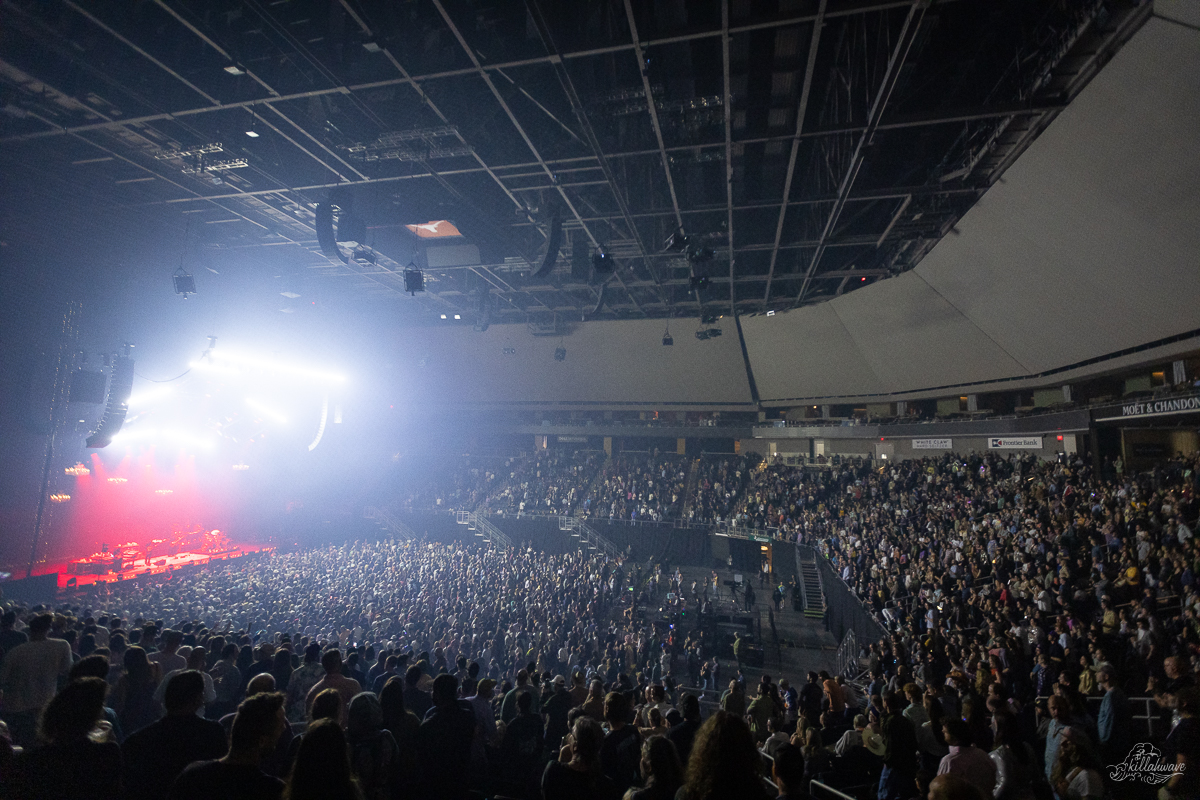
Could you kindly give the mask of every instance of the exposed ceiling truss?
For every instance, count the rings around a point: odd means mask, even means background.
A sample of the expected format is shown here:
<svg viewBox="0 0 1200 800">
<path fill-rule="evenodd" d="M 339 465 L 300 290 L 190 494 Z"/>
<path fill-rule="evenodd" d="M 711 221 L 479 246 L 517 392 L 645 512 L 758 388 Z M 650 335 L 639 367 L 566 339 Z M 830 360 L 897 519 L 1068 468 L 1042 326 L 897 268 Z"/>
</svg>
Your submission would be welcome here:
<svg viewBox="0 0 1200 800">
<path fill-rule="evenodd" d="M 795 2 L 588 0 L 567 4 L 533 0 L 153 0 L 148 3 L 0 0 L 0 154 L 8 192 L 63 192 L 62 213 L 86 217 L 98 202 L 134 218 L 202 229 L 207 248 L 259 258 L 340 292 L 348 286 L 397 297 L 417 319 L 453 312 L 470 321 L 528 319 L 551 313 L 585 318 L 745 313 L 819 302 L 913 268 L 1073 97 L 1150 12 L 1134 0 L 1004 0 L 983 5 L 951 0 L 806 0 Z M 439 267 L 399 217 L 416 200 L 471 218 L 479 263 Z M 354 192 L 370 226 L 370 260 L 329 260 L 317 244 L 314 209 L 334 191 Z M 432 129 L 451 146 L 418 145 L 385 158 L 364 159 L 369 143 Z M 564 231 L 557 266 L 542 279 L 530 276 L 544 254 L 556 213 Z M 402 271 L 409 262 L 425 269 L 428 289 L 414 299 L 403 293 Z M 618 265 L 610 278 L 588 272 L 589 256 L 601 249 Z M 680 229 L 703 255 L 690 258 L 663 243 Z"/>
</svg>

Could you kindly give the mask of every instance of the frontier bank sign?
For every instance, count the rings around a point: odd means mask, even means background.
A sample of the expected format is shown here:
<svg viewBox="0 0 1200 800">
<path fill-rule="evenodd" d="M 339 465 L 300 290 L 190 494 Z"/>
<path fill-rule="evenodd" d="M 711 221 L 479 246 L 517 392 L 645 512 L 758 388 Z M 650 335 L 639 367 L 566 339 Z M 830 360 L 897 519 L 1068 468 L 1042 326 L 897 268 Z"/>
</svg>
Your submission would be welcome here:
<svg viewBox="0 0 1200 800">
<path fill-rule="evenodd" d="M 1108 407 L 1098 410 L 1094 421 L 1098 422 L 1164 416 L 1200 412 L 1200 394 L 1192 396 L 1151 401 L 1131 403 Z"/>
</svg>

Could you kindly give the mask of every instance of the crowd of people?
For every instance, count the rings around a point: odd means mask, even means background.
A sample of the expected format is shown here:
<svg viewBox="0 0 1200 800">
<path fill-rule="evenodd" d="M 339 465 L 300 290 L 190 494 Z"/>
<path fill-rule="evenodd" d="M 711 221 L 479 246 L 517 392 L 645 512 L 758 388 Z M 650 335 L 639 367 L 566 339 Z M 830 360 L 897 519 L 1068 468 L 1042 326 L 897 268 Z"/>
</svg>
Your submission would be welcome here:
<svg viewBox="0 0 1200 800">
<path fill-rule="evenodd" d="M 620 454 L 605 470 L 584 502 L 585 513 L 592 517 L 608 519 L 661 521 L 667 519 L 679 519 L 683 512 L 690 462 L 682 457 L 656 454 Z"/>
<path fill-rule="evenodd" d="M 534 456 L 518 460 L 502 487 L 489 493 L 481 506 L 490 511 L 506 515 L 535 514 L 570 516 L 575 512 L 603 462 L 603 453 L 583 452 L 564 454 L 551 451 L 540 451 Z"/>
<path fill-rule="evenodd" d="M 0 716 L 7 725 L 0 746 L 0 779 L 5 797 L 345 797 L 349 798 L 456 797 L 470 790 L 528 798 L 804 797 L 812 779 L 880 800 L 1095 800 L 1158 795 L 1161 800 L 1200 797 L 1200 619 L 1197 458 L 1180 458 L 1136 475 L 1113 463 L 1098 472 L 1077 458 L 1054 461 L 989 453 L 881 463 L 848 459 L 817 471 L 717 458 L 697 468 L 697 508 L 815 547 L 879 622 L 882 635 L 861 653 L 862 674 L 809 674 L 803 683 L 727 674 L 700 628 L 673 627 L 635 610 L 668 602 L 677 613 L 708 602 L 707 584 L 619 559 L 421 542 L 378 541 L 263 555 L 170 576 L 101 586 L 69 606 L 51 609 L 9 604 L 0 620 Z M 607 508 L 579 505 L 592 513 L 653 515 L 682 503 L 687 460 L 651 456 L 619 465 Z M 580 499 L 590 461 L 548 458 L 509 470 L 530 491 Z M 716 711 L 705 693 L 723 688 Z"/>
</svg>

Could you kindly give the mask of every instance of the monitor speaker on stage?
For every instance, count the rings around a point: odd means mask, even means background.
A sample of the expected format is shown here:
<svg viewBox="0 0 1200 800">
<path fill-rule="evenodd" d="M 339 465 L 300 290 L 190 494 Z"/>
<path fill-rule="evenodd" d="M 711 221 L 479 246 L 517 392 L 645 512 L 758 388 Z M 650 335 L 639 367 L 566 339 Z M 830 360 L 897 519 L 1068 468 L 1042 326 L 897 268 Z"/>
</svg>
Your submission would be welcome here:
<svg viewBox="0 0 1200 800">
<path fill-rule="evenodd" d="M 114 359 L 111 385 L 105 412 L 96 430 L 86 441 L 87 448 L 102 448 L 109 445 L 113 437 L 121 430 L 128 411 L 128 402 L 132 389 L 134 374 L 134 361 L 126 355 Z"/>
</svg>

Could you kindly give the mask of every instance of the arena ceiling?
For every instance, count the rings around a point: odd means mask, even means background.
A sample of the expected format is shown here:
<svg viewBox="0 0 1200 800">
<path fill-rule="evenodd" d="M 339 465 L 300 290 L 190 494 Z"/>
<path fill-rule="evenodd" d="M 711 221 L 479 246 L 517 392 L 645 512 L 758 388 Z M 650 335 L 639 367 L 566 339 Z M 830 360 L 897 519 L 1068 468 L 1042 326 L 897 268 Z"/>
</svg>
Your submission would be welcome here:
<svg viewBox="0 0 1200 800">
<path fill-rule="evenodd" d="M 680 317 L 793 308 L 825 301 L 914 268 L 1146 19 L 1152 6 L 1127 0 L 657 0 L 411 0 L 0 0 L 0 155 L 6 207 L 89 237 L 101 223 L 130 238 L 150 224 L 161 224 L 210 251 L 347 291 L 390 295 L 414 321 L 458 313 L 467 323 Z M 323 202 L 366 221 L 359 248 L 332 254 L 317 241 L 316 212 Z M 451 219 L 464 235 L 450 240 L 422 239 L 405 225 Z M 426 293 L 405 296 L 402 273 L 409 263 L 425 271 Z M 534 275 L 556 237 L 561 254 L 548 274 Z M 597 273 L 589 262 L 600 249 L 616 264 L 613 274 Z M 692 250 L 668 249 L 666 241 L 681 228 Z M 43 222 L 11 235 L 45 236 Z"/>
</svg>

